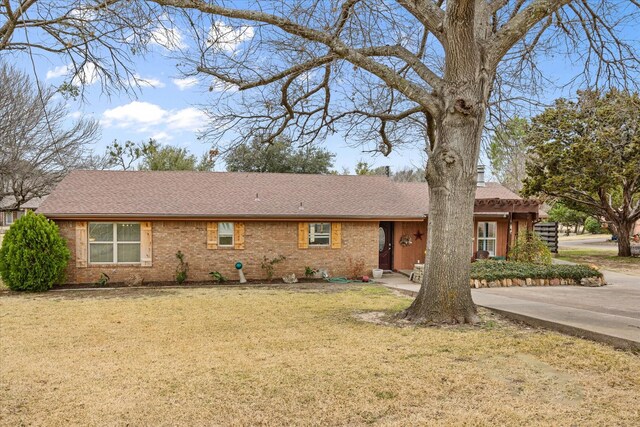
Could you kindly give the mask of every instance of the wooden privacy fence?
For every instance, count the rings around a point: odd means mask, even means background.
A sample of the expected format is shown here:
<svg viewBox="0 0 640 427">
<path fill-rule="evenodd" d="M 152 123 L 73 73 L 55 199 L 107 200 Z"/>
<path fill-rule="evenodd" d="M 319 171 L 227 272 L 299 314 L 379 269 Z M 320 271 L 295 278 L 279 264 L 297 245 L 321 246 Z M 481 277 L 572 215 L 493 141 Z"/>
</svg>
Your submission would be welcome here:
<svg viewBox="0 0 640 427">
<path fill-rule="evenodd" d="M 558 222 L 542 222 L 534 225 L 534 231 L 539 235 L 541 239 L 547 246 L 552 253 L 558 253 Z"/>
</svg>

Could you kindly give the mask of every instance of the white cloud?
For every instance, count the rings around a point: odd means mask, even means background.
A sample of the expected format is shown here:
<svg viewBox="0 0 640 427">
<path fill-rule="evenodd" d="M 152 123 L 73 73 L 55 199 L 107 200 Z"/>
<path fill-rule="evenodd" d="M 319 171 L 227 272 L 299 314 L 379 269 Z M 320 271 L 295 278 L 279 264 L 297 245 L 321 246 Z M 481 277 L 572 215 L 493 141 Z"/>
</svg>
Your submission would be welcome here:
<svg viewBox="0 0 640 427">
<path fill-rule="evenodd" d="M 151 138 L 161 143 L 174 139 L 171 135 L 166 132 L 162 131 L 152 135 Z"/>
<path fill-rule="evenodd" d="M 151 38 L 150 42 L 171 51 L 186 48 L 187 46 L 181 31 L 178 28 L 165 23 L 162 23 L 154 29 L 151 34 Z"/>
<path fill-rule="evenodd" d="M 209 88 L 209 91 L 214 92 L 231 92 L 236 91 L 238 90 L 238 86 L 230 83 L 228 83 L 216 78 L 214 78 Z"/>
<path fill-rule="evenodd" d="M 184 130 L 201 128 L 203 126 L 207 116 L 201 111 L 192 107 L 191 107 L 169 113 L 169 117 L 167 119 L 168 127 L 171 129 L 184 129 Z"/>
<path fill-rule="evenodd" d="M 244 42 L 254 37 L 254 28 L 250 26 L 242 26 L 235 28 L 217 20 L 210 30 L 208 36 L 208 43 L 221 51 L 229 53 L 234 53 L 239 45 Z"/>
<path fill-rule="evenodd" d="M 46 79 L 48 80 L 64 76 L 68 74 L 71 68 L 67 65 L 61 65 L 63 66 L 59 66 L 47 71 L 46 75 Z"/>
<path fill-rule="evenodd" d="M 99 78 L 99 76 L 96 65 L 91 62 L 87 62 L 76 74 L 72 80 L 72 84 L 77 86 L 82 85 L 91 85 L 97 82 Z"/>
<path fill-rule="evenodd" d="M 91 62 L 87 62 L 80 68 L 72 79 L 72 84 L 77 86 L 84 85 L 90 85 L 96 83 L 99 78 L 98 70 L 95 64 Z M 72 65 L 62 65 L 47 71 L 46 78 L 48 80 L 63 77 L 75 71 Z"/>
<path fill-rule="evenodd" d="M 80 111 L 75 111 L 71 113 L 68 116 L 73 119 L 79 119 L 84 114 Z"/>
<path fill-rule="evenodd" d="M 201 111 L 192 107 L 174 110 L 166 110 L 159 106 L 148 102 L 134 101 L 133 102 L 104 111 L 101 122 L 103 126 L 107 127 L 128 128 L 134 128 L 138 132 L 144 132 L 155 131 L 157 135 L 162 136 L 167 133 L 159 128 L 166 126 L 167 129 L 175 131 L 182 130 L 188 130 L 195 131 L 203 127 L 207 116 Z"/>
<path fill-rule="evenodd" d="M 133 101 L 133 102 L 104 111 L 102 123 L 108 127 L 113 126 L 122 128 L 137 125 L 151 125 L 160 123 L 165 116 L 167 112 L 159 106 L 148 102 Z"/>
<path fill-rule="evenodd" d="M 161 80 L 151 77 L 142 77 L 136 74 L 135 76 L 135 80 L 133 79 L 130 80 L 131 85 L 135 85 L 137 79 L 137 84 L 143 87 L 163 88 L 166 85 Z"/>
<path fill-rule="evenodd" d="M 195 86 L 198 82 L 197 78 L 193 77 L 187 77 L 183 79 L 174 79 L 172 80 L 175 85 L 182 91 L 190 87 L 191 87 Z"/>
</svg>

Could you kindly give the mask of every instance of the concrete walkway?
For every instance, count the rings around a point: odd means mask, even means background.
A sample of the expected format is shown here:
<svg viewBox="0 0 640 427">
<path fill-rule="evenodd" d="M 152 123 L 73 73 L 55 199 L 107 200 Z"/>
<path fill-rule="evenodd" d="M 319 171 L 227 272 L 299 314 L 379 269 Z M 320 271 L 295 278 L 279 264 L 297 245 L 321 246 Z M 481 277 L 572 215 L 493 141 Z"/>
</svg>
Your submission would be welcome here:
<svg viewBox="0 0 640 427">
<path fill-rule="evenodd" d="M 544 327 L 565 333 L 607 343 L 619 348 L 640 350 L 640 277 L 615 272 L 603 271 L 608 285 L 596 288 L 575 286 L 533 287 L 519 287 L 472 289 L 472 295 L 475 303 L 509 317 L 536 326 Z M 419 285 L 409 281 L 407 277 L 397 274 L 385 275 L 381 281 L 390 288 L 412 295 L 418 294 Z"/>
</svg>

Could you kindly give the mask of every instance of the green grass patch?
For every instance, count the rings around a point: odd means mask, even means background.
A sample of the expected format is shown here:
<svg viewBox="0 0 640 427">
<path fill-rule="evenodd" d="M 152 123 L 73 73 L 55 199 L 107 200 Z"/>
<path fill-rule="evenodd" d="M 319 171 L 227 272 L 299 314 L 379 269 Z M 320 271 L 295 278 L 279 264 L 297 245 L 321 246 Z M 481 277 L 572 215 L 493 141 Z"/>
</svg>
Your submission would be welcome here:
<svg viewBox="0 0 640 427">
<path fill-rule="evenodd" d="M 518 262 L 487 260 L 489 261 L 477 261 L 472 264 L 471 277 L 474 279 L 492 281 L 504 279 L 524 279 L 528 278 L 537 279 L 551 279 L 555 278 L 579 280 L 588 277 L 602 277 L 602 273 L 588 266 L 582 265 L 541 265 Z"/>
</svg>

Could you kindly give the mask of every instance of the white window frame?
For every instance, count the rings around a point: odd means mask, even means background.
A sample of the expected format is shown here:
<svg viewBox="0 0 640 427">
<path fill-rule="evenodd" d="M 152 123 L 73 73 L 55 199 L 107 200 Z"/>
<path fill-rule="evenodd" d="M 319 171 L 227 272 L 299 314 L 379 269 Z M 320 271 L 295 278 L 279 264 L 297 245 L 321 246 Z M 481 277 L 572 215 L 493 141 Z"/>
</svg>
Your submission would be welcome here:
<svg viewBox="0 0 640 427">
<path fill-rule="evenodd" d="M 4 214 L 4 225 L 12 225 L 15 220 L 14 212 L 12 211 L 5 211 Z M 7 218 L 11 218 L 11 220 L 7 222 Z"/>
<path fill-rule="evenodd" d="M 140 265 L 142 258 L 140 253 L 140 261 L 136 262 L 118 262 L 118 244 L 136 244 L 140 245 L 140 251 L 142 251 L 141 240 L 137 241 L 117 241 L 117 226 L 123 224 L 136 224 L 140 227 L 140 222 L 115 222 L 111 223 L 101 222 L 89 222 L 87 228 L 87 238 L 88 242 L 87 247 L 88 252 L 87 257 L 89 264 L 96 265 L 102 265 L 106 264 L 113 265 Z M 112 244 L 113 250 L 113 261 L 107 262 L 100 261 L 96 262 L 91 261 L 91 251 L 90 249 L 92 244 Z M 90 228 L 91 224 L 111 224 L 113 228 L 112 241 L 91 241 L 90 232 Z"/>
<path fill-rule="evenodd" d="M 498 229 L 496 221 L 479 221 L 476 228 L 477 240 L 477 251 L 484 250 L 486 249 L 481 249 L 481 241 L 495 241 L 493 246 L 495 250 L 493 251 L 488 251 L 490 256 L 496 256 L 495 251 L 497 248 L 497 231 Z M 487 227 L 487 224 L 494 224 L 495 235 L 492 237 L 480 237 L 480 228 L 483 224 L 485 228 L 485 234 L 489 235 L 488 234 L 489 227 Z"/>
<path fill-rule="evenodd" d="M 218 222 L 218 247 L 228 248 L 232 248 L 235 247 L 235 223 L 233 222 L 224 221 L 222 222 Z M 231 224 L 231 230 L 230 234 L 228 233 L 222 233 L 221 231 L 222 229 L 221 224 Z M 224 244 L 220 243 L 220 238 L 223 237 L 231 237 L 231 243 L 229 244 Z"/>
<path fill-rule="evenodd" d="M 315 247 L 327 247 L 331 245 L 331 235 L 332 227 L 331 223 L 324 223 L 314 222 L 308 224 L 309 229 L 308 238 L 308 245 Z M 329 229 L 328 233 L 315 233 L 315 227 L 312 227 L 316 224 L 329 225 Z M 328 243 L 315 243 L 316 236 L 321 237 L 328 237 Z"/>
</svg>

